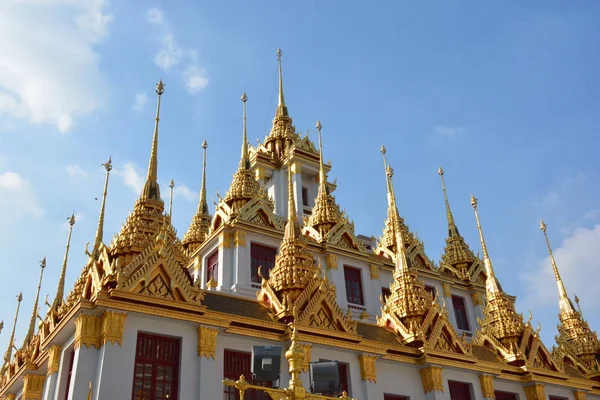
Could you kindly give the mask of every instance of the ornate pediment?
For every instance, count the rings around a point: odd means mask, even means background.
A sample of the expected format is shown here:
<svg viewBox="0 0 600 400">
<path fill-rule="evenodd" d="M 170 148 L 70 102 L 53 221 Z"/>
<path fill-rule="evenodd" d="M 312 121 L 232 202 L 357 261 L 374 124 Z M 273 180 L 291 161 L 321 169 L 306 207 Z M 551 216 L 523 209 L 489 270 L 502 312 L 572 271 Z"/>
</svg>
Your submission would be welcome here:
<svg viewBox="0 0 600 400">
<path fill-rule="evenodd" d="M 283 230 L 285 225 L 285 220 L 278 216 L 273 211 L 272 201 L 259 197 L 257 197 L 250 200 L 242 206 L 237 214 L 232 213 L 231 209 L 223 200 L 218 204 L 216 213 L 213 219 L 212 226 L 213 231 L 217 229 L 222 225 L 226 223 L 230 223 L 237 219 L 238 220 L 250 222 L 257 225 Z"/>
</svg>

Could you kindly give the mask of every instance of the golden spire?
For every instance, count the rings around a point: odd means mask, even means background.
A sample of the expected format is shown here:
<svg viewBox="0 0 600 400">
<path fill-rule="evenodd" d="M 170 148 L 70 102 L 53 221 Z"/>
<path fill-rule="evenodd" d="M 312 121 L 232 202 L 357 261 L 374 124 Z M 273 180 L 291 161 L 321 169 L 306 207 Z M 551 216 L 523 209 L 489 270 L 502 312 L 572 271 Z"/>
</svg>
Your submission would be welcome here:
<svg viewBox="0 0 600 400">
<path fill-rule="evenodd" d="M 446 245 L 442 259 L 442 266 L 445 264 L 454 268 L 460 278 L 468 278 L 468 269 L 475 260 L 475 256 L 466 243 L 464 239 L 460 234 L 458 229 L 455 223 L 453 215 L 451 211 L 444 179 L 444 171 L 440 165 L 438 170 L 441 180 L 445 203 L 448 223 L 448 237 L 446 240 Z"/>
<path fill-rule="evenodd" d="M 384 166 L 384 170 L 386 177 L 387 196 L 388 202 L 387 218 L 381 239 L 381 244 L 393 253 L 397 253 L 397 249 L 399 233 L 405 238 L 408 233 L 408 230 L 405 226 L 399 214 L 396 202 L 396 198 L 392 180 L 393 172 L 386 159 L 386 147 L 382 145 L 380 150 L 383 158 Z"/>
<path fill-rule="evenodd" d="M 333 196 L 329 192 L 327 185 L 323 159 L 322 140 L 321 132 L 322 128 L 322 123 L 318 120 L 316 126 L 318 134 L 320 151 L 319 189 L 312 212 L 307 221 L 307 225 L 315 229 L 319 234 L 322 241 L 325 241 L 326 236 L 337 223 L 343 220 L 343 215 Z"/>
<path fill-rule="evenodd" d="M 173 196 L 173 192 L 175 184 L 174 180 L 172 178 L 169 184 L 170 191 L 169 208 L 169 217 L 171 220 L 172 222 L 172 210 Z"/>
<path fill-rule="evenodd" d="M 39 298 L 43 276 L 44 270 L 46 266 L 46 257 L 44 257 L 40 263 L 40 275 L 35 299 L 31 318 L 27 334 L 22 347 L 26 347 L 30 343 L 34 336 L 35 330 L 35 324 L 38 314 L 38 306 Z"/>
<path fill-rule="evenodd" d="M 278 91 L 278 104 L 276 112 L 276 116 L 288 116 L 288 112 L 287 108 L 285 104 L 283 89 L 282 66 L 281 60 L 282 52 L 280 48 L 278 48 L 276 53 L 278 62 L 278 80 L 279 84 Z"/>
<path fill-rule="evenodd" d="M 291 167 L 288 167 L 288 220 L 285 229 L 284 238 L 290 240 L 298 238 L 300 236 L 298 223 L 297 222 L 297 214 L 295 204 L 294 191 L 292 178 Z"/>
<path fill-rule="evenodd" d="M 157 181 L 158 165 L 158 131 L 160 111 L 161 97 L 164 92 L 164 86 L 162 79 L 157 83 L 156 92 L 158 97 L 154 131 L 151 151 L 151 155 L 148 168 L 147 178 L 141 194 L 141 198 L 146 199 L 161 201 L 159 185 Z"/>
<path fill-rule="evenodd" d="M 250 162 L 248 152 L 248 147 L 246 125 L 246 103 L 248 98 L 245 92 L 241 98 L 243 109 L 243 133 L 241 155 L 239 166 L 233 177 L 232 183 L 223 200 L 230 208 L 231 215 L 237 215 L 238 211 L 250 200 L 256 198 L 261 198 L 265 200 L 269 203 L 269 207 L 273 208 L 272 202 L 258 182 L 250 169 Z"/>
<path fill-rule="evenodd" d="M 575 312 L 574 308 L 568 296 L 563 282 L 560 276 L 558 269 L 552 250 L 546 231 L 548 227 L 542 219 L 540 223 L 540 228 L 544 235 L 548 249 L 549 255 L 555 278 L 558 287 L 560 303 L 560 307 L 561 313 L 566 312 Z"/>
<path fill-rule="evenodd" d="M 109 157 L 108 161 L 101 165 L 105 168 L 106 172 L 104 188 L 99 217 L 96 235 L 93 249 L 92 253 L 92 257 L 95 258 L 103 239 L 103 227 L 104 221 L 107 192 L 110 172 L 112 169 L 112 164 L 111 157 Z"/>
<path fill-rule="evenodd" d="M 184 237 L 183 241 L 183 245 L 185 249 L 192 252 L 204 242 L 209 233 L 210 229 L 211 218 L 208 210 L 208 206 L 206 198 L 206 163 L 207 149 L 208 145 L 205 139 L 202 144 L 203 152 L 203 164 L 202 179 L 199 202 L 196 214 L 193 218 L 189 228 Z"/>
<path fill-rule="evenodd" d="M 487 278 L 486 281 L 486 291 L 495 293 L 498 292 L 503 292 L 499 286 L 493 270 L 492 262 L 489 256 L 482 229 L 479 217 L 477 208 L 478 202 L 477 198 L 473 195 L 471 197 L 471 204 L 474 209 L 476 221 L 481 243 L 484 261 L 484 265 Z"/>
<path fill-rule="evenodd" d="M 12 351 L 14 347 L 14 339 L 15 333 L 20 307 L 21 302 L 23 298 L 22 293 L 17 294 L 17 302 L 18 302 L 15 316 L 13 326 L 9 340 L 8 348 L 4 356 L 4 364 L 2 368 L 2 372 L 0 374 L 2 377 L 5 367 L 10 363 L 12 355 Z"/>
<path fill-rule="evenodd" d="M 69 230 L 66 248 L 58 286 L 56 296 L 54 300 L 52 306 L 52 310 L 57 313 L 59 308 L 63 303 L 64 299 L 64 290 L 66 274 L 68 255 L 69 251 L 72 232 L 73 227 L 75 223 L 75 218 L 74 213 L 68 218 L 69 224 Z"/>
</svg>

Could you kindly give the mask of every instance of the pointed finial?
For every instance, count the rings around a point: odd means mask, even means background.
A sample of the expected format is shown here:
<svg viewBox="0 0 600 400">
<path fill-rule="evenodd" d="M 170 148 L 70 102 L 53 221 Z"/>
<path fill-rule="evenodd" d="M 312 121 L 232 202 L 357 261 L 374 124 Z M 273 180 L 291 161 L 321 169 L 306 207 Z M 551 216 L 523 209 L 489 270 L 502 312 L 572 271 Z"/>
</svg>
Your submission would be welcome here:
<svg viewBox="0 0 600 400">
<path fill-rule="evenodd" d="M 108 185 L 110 172 L 112 169 L 112 161 L 110 155 L 107 162 L 101 165 L 105 168 L 106 171 L 104 188 L 100 211 L 96 235 L 93 250 L 91 254 L 93 259 L 95 258 L 99 249 L 101 243 L 103 239 L 103 227 L 104 221 L 107 192 Z"/>
<path fill-rule="evenodd" d="M 319 163 L 319 194 L 328 194 L 328 190 L 325 173 L 323 160 L 322 137 L 321 133 L 322 125 L 320 121 L 317 121 L 316 128 L 318 133 L 319 147 L 319 156 L 320 154 Z"/>
<path fill-rule="evenodd" d="M 386 180 L 388 200 L 388 207 L 392 207 L 394 213 L 398 214 L 395 196 L 392 179 L 393 174 L 393 170 L 387 162 L 386 156 L 387 150 L 382 144 L 380 151 L 382 155 L 384 163 L 384 171 L 386 175 Z"/>
<path fill-rule="evenodd" d="M 73 227 L 75 223 L 75 218 L 74 213 L 68 218 L 70 227 L 69 228 L 68 236 L 65 253 L 58 285 L 56 296 L 54 300 L 52 306 L 52 310 L 57 313 L 59 308 L 63 303 L 64 299 L 64 290 L 66 275 L 67 263 L 70 246 L 71 238 Z"/>
<path fill-rule="evenodd" d="M 488 252 L 479 218 L 477 207 L 478 206 L 478 202 L 477 198 L 473 195 L 471 195 L 471 205 L 473 206 L 475 214 L 477 226 L 480 238 L 481 245 L 483 253 L 485 270 L 487 276 L 486 285 L 486 290 L 489 292 L 500 292 L 493 269 L 492 263 L 490 258 Z"/>
<path fill-rule="evenodd" d="M 276 113 L 276 116 L 287 116 L 288 114 L 287 108 L 285 104 L 284 96 L 283 91 L 282 65 L 281 61 L 282 52 L 279 47 L 276 52 L 278 63 L 278 77 L 279 81 L 278 96 L 278 105 Z"/>
<path fill-rule="evenodd" d="M 4 375 L 4 368 L 11 362 L 12 351 L 14 347 L 14 339 L 16 327 L 17 322 L 19 313 L 20 305 L 23 298 L 21 291 L 17 296 L 17 302 L 18 302 L 17 306 L 11 334 L 9 341 L 8 348 L 4 356 L 4 364 L 1 371 L 0 376 Z"/>
<path fill-rule="evenodd" d="M 202 178 L 200 198 L 200 202 L 198 208 L 198 212 L 208 212 L 208 207 L 206 197 L 206 170 L 207 150 L 208 144 L 205 138 L 202 144 L 203 152 L 203 167 Z"/>
<path fill-rule="evenodd" d="M 173 198 L 173 194 L 175 183 L 173 179 L 172 178 L 169 184 L 170 191 L 169 208 L 169 217 L 171 220 L 172 216 L 172 208 Z"/>
<path fill-rule="evenodd" d="M 31 318 L 27 334 L 22 347 L 26 347 L 30 343 L 34 336 L 35 330 L 35 324 L 38 313 L 38 308 L 39 298 L 43 276 L 44 270 L 46 266 L 46 256 L 40 262 L 40 275 L 35 299 Z"/>
<path fill-rule="evenodd" d="M 577 295 L 574 295 L 574 299 L 577 305 L 579 314 L 582 315 L 581 309 L 580 306 L 580 301 Z"/>
<path fill-rule="evenodd" d="M 559 293 L 559 305 L 562 312 L 570 311 L 574 311 L 570 302 L 563 282 L 560 275 L 553 253 L 549 240 L 547 233 L 547 225 L 542 219 L 540 222 L 540 228 L 544 235 L 548 250 L 553 271 L 557 285 Z"/>
<path fill-rule="evenodd" d="M 447 194 L 444 178 L 444 171 L 441 166 L 438 169 L 438 174 L 440 175 L 445 204 L 446 208 L 448 224 L 449 232 L 449 236 L 458 236 L 459 233 L 454 221 L 453 215 L 451 211 Z"/>
<path fill-rule="evenodd" d="M 161 97 L 164 92 L 164 84 L 161 79 L 157 84 L 156 88 L 156 92 L 158 96 L 154 131 L 152 143 L 151 154 L 148 169 L 147 178 L 144 187 L 142 191 L 141 198 L 160 201 L 160 190 L 157 182 L 158 164 L 158 129 L 160 117 L 160 113 Z"/>
<path fill-rule="evenodd" d="M 241 95 L 241 100 L 243 104 L 243 138 L 242 143 L 241 158 L 239 167 L 248 170 L 250 167 L 250 163 L 248 153 L 247 129 L 246 124 L 246 103 L 248 98 L 245 92 Z"/>
</svg>

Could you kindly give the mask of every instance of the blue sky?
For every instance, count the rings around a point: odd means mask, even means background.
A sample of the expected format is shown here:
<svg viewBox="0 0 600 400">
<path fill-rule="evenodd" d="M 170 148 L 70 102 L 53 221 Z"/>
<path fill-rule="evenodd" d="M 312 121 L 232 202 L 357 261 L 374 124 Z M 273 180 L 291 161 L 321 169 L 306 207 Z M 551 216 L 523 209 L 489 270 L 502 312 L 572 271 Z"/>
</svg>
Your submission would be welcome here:
<svg viewBox="0 0 600 400">
<path fill-rule="evenodd" d="M 544 341 L 552 346 L 559 305 L 539 221 L 543 216 L 569 293 L 578 295 L 585 315 L 594 329 L 600 329 L 600 306 L 595 297 L 600 259 L 600 172 L 597 160 L 600 97 L 599 4 L 590 0 L 573 4 L 551 1 L 485 3 L 470 1 L 379 2 L 369 6 L 359 1 L 253 2 L 125 2 L 94 0 L 11 0 L 0 3 L 0 35 L 0 239 L 0 317 L 6 324 L 0 338 L 0 351 L 6 349 L 18 290 L 25 292 L 15 340 L 20 345 L 28 325 L 42 256 L 49 258 L 41 294 L 54 296 L 68 231 L 67 218 L 73 210 L 79 218 L 74 228 L 67 281 L 69 288 L 84 265 L 83 244 L 93 240 L 103 182 L 102 164 L 112 154 L 113 164 L 107 207 L 105 243 L 119 230 L 139 193 L 149 154 L 156 98 L 154 86 L 161 76 L 166 84 L 161 115 L 158 176 L 166 199 L 169 179 L 175 179 L 174 224 L 182 237 L 197 205 L 202 159 L 201 140 L 208 139 L 208 199 L 226 191 L 238 161 L 241 136 L 241 92 L 248 92 L 248 132 L 252 143 L 268 134 L 276 102 L 276 48 L 282 47 L 286 102 L 297 129 L 315 139 L 315 121 L 322 120 L 325 158 L 332 161 L 331 179 L 338 177 L 337 201 L 354 220 L 358 233 L 379 236 L 386 213 L 385 181 L 379 147 L 385 143 L 394 173 L 400 211 L 412 229 L 424 240 L 428 255 L 438 261 L 444 245 L 446 221 L 437 167 L 443 165 L 454 218 L 473 249 L 480 248 L 469 196 L 475 192 L 491 257 L 504 289 L 518 297 L 518 309 L 541 323 Z"/>
</svg>

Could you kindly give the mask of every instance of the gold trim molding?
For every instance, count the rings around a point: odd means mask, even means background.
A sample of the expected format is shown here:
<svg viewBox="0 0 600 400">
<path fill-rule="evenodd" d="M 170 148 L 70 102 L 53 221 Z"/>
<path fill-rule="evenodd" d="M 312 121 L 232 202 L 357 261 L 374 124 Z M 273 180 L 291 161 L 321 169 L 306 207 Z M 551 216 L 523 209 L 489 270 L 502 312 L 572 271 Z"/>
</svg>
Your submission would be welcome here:
<svg viewBox="0 0 600 400">
<path fill-rule="evenodd" d="M 443 379 L 442 374 L 443 368 L 438 366 L 429 366 L 420 370 L 421 379 L 424 392 L 426 394 L 430 392 L 435 391 L 443 392 Z"/>
<path fill-rule="evenodd" d="M 586 392 L 582 390 L 575 390 L 574 393 L 575 400 L 586 400 Z"/>
<path fill-rule="evenodd" d="M 370 264 L 369 266 L 370 270 L 370 274 L 371 280 L 378 280 L 379 278 L 379 266 L 374 264 Z"/>
<path fill-rule="evenodd" d="M 224 249 L 229 249 L 231 248 L 232 236 L 231 232 L 226 231 L 222 231 L 220 235 L 219 236 L 219 242 L 218 247 Z"/>
<path fill-rule="evenodd" d="M 76 330 L 75 335 L 74 348 L 77 349 L 82 345 L 88 347 L 93 346 L 97 348 L 101 348 L 102 322 L 102 317 L 100 316 L 85 314 L 81 313 L 75 320 Z"/>
<path fill-rule="evenodd" d="M 480 292 L 472 292 L 471 295 L 471 297 L 475 306 L 480 306 L 483 304 L 482 301 L 482 296 Z"/>
<path fill-rule="evenodd" d="M 327 269 L 330 270 L 337 270 L 338 266 L 337 255 L 332 253 L 329 253 L 325 255 L 325 260 Z"/>
<path fill-rule="evenodd" d="M 61 352 L 62 348 L 57 345 L 53 345 L 48 348 L 48 365 L 47 376 L 51 375 L 59 371 L 60 360 Z"/>
<path fill-rule="evenodd" d="M 545 400 L 545 385 L 540 383 L 534 383 L 534 384 L 527 386 L 523 387 L 526 395 L 527 400 Z"/>
<path fill-rule="evenodd" d="M 246 247 L 246 232 L 239 229 L 235 231 L 234 236 L 234 246 L 237 247 Z"/>
<path fill-rule="evenodd" d="M 479 376 L 481 388 L 483 398 L 491 400 L 495 400 L 494 377 L 493 375 L 487 374 L 483 374 Z"/>
<path fill-rule="evenodd" d="M 124 334 L 124 327 L 127 314 L 113 311 L 106 311 L 102 317 L 103 321 L 102 330 L 102 345 L 106 345 L 108 343 L 117 344 L 122 347 L 123 336 Z"/>
<path fill-rule="evenodd" d="M 444 297 L 449 298 L 453 297 L 452 296 L 451 289 L 451 285 L 448 283 L 442 283 L 442 286 Z"/>
<path fill-rule="evenodd" d="M 24 377 L 24 386 L 22 398 L 26 400 L 41 400 L 43 392 L 44 383 L 47 376 L 43 375 L 25 374 Z"/>
<path fill-rule="evenodd" d="M 7 393 L 3 399 L 4 400 L 16 400 L 16 394 L 12 393 Z"/>
<path fill-rule="evenodd" d="M 312 354 L 312 345 L 310 344 L 300 344 L 303 353 L 303 357 L 301 362 L 300 364 L 300 368 L 301 372 L 307 372 L 309 369 L 309 364 L 311 360 Z"/>
<path fill-rule="evenodd" d="M 377 383 L 377 377 L 376 364 L 377 356 L 363 353 L 358 356 L 359 361 L 360 365 L 361 379 L 366 380 L 372 383 Z"/>
<path fill-rule="evenodd" d="M 198 332 L 198 346 L 197 350 L 198 356 L 202 357 L 203 355 L 207 359 L 215 359 L 216 354 L 217 338 L 219 330 L 218 328 L 212 328 L 204 326 L 199 326 L 197 330 Z"/>
</svg>

